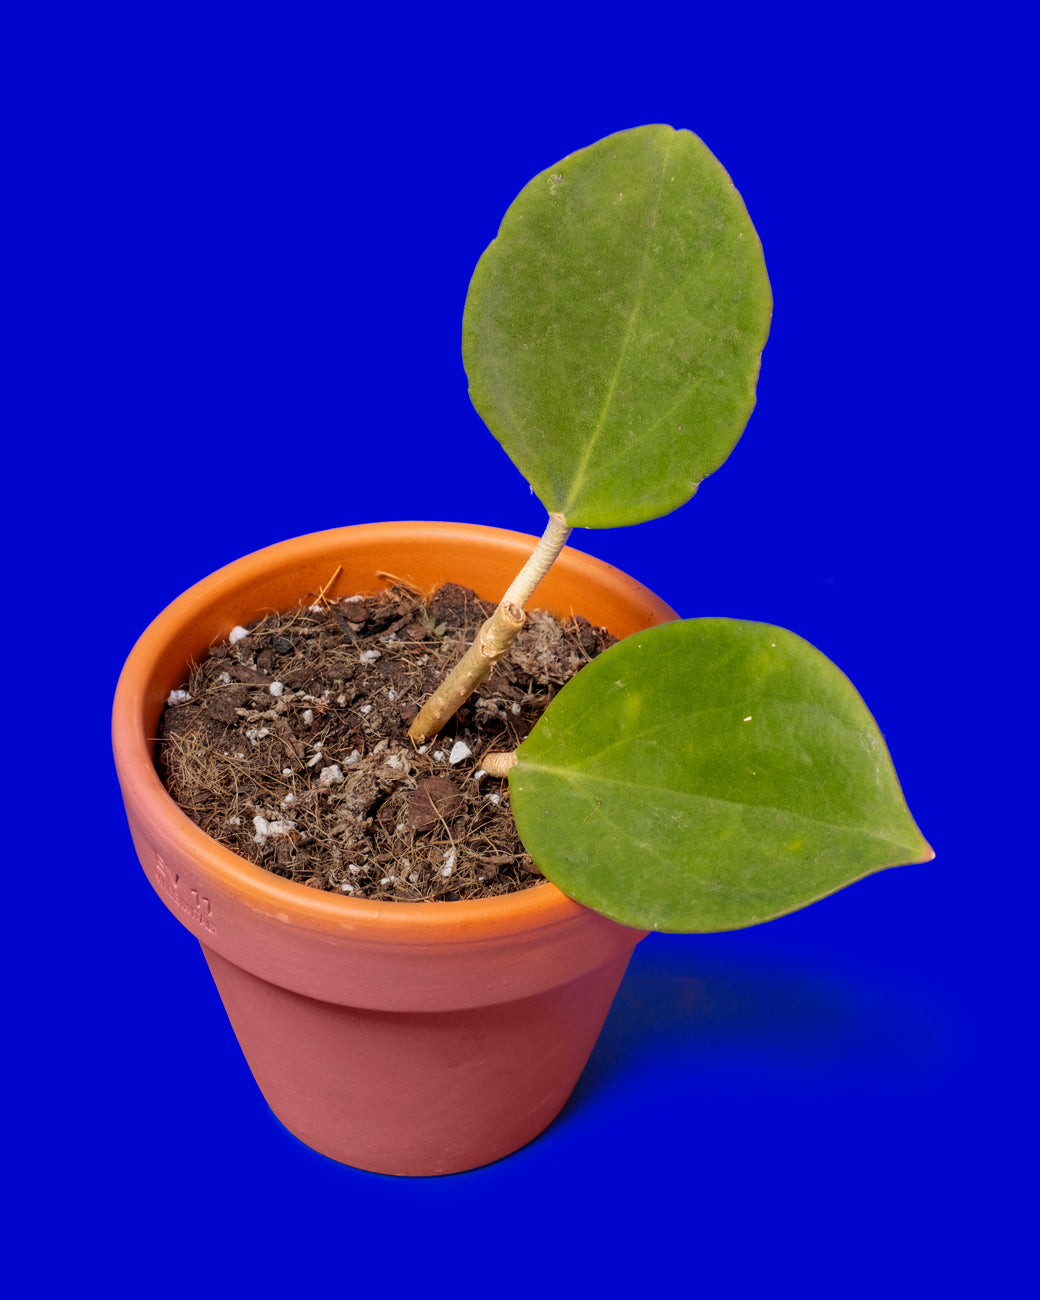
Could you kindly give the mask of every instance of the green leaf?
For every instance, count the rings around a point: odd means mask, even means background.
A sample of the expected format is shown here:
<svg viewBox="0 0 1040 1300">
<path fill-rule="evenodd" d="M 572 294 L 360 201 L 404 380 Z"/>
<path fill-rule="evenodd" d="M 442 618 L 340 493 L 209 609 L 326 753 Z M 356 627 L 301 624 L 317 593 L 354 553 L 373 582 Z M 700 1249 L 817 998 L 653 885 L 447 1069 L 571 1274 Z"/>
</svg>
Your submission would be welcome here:
<svg viewBox="0 0 1040 1300">
<path fill-rule="evenodd" d="M 591 662 L 559 693 L 520 749 L 509 779 L 513 809 L 522 840 L 544 874 L 571 897 L 623 923 L 641 928 L 693 932 L 731 929 L 756 924 L 795 910 L 877 870 L 933 857 L 907 809 L 882 735 L 853 686 L 827 658 L 793 633 L 763 624 L 711 618 L 668 623 L 629 637 Z"/>
<path fill-rule="evenodd" d="M 771 320 L 771 296 L 760 243 L 744 205 L 723 168 L 696 135 L 654 124 L 612 135 L 566 158 L 530 181 L 511 206 L 472 278 L 464 316 L 463 355 L 474 406 L 550 512 L 562 514 L 571 526 L 612 527 L 659 517 L 683 504 L 732 451 L 754 407 L 760 358 Z"/>
</svg>

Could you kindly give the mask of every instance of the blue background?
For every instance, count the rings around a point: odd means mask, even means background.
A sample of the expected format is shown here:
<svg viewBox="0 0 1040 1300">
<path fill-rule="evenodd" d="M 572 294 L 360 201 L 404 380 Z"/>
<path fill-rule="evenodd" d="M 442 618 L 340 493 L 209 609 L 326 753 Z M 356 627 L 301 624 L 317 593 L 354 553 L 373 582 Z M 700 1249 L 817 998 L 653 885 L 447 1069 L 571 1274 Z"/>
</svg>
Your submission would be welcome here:
<svg viewBox="0 0 1040 1300">
<path fill-rule="evenodd" d="M 802 5 L 467 8 L 347 20 L 283 11 L 54 14 L 14 40 L 12 63 L 24 76 L 13 117 L 15 449 L 8 453 L 17 552 L 29 563 L 15 620 L 56 639 L 17 693 L 29 736 L 8 741 L 9 780 L 28 794 L 7 862 L 26 903 L 9 914 L 10 1008 L 9 1138 L 19 1196 L 11 1258 L 57 1288 L 95 1277 L 109 1295 L 140 1294 L 158 1278 L 175 1294 L 319 1294 L 377 1280 L 388 1294 L 671 1292 L 732 1296 L 1019 1295 L 1030 1214 L 1032 982 L 1034 645 L 1025 567 L 1035 264 L 1023 40 L 1012 5 L 990 4 L 968 21 L 946 6 L 880 3 L 869 8 Z M 313 1154 L 274 1121 L 245 1067 L 197 947 L 155 897 L 135 862 L 111 764 L 107 716 L 120 665 L 143 627 L 184 588 L 227 561 L 287 536 L 389 517 L 459 519 L 540 532 L 542 509 L 469 406 L 458 341 L 468 276 L 513 196 L 534 173 L 609 132 L 656 120 L 695 130 L 731 172 L 763 240 L 776 303 L 754 417 L 732 457 L 682 511 L 641 528 L 575 534 L 574 543 L 634 574 L 685 615 L 727 615 L 781 623 L 814 643 L 849 673 L 886 734 L 912 812 L 938 853 L 935 862 L 882 873 L 798 914 L 747 932 L 649 939 L 640 947 L 589 1067 L 561 1119 L 531 1146 L 498 1165 L 452 1179 L 405 1181 L 358 1173 Z M 9 672 L 30 664 L 9 642 Z"/>
</svg>

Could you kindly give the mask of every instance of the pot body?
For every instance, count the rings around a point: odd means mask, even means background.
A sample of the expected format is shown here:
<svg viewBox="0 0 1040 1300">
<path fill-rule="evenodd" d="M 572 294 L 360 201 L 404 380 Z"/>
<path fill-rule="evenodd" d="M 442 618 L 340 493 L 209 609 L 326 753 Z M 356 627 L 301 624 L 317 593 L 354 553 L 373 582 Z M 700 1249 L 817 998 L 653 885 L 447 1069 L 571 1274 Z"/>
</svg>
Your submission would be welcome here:
<svg viewBox="0 0 1040 1300">
<path fill-rule="evenodd" d="M 172 914 L 198 938 L 247 1061 L 274 1114 L 297 1136 L 321 1153 L 364 1170 L 403 1175 L 433 1175 L 467 1170 L 507 1155 L 539 1134 L 562 1108 L 588 1058 L 641 932 L 619 925 L 572 901 L 547 882 L 513 895 L 451 903 L 375 903 L 323 893 L 272 875 L 210 839 L 177 808 L 156 775 L 153 742 L 164 700 L 187 676 L 187 665 L 238 625 L 317 594 L 346 595 L 376 591 L 387 572 L 427 590 L 453 580 L 497 601 L 534 546 L 535 538 L 495 529 L 435 522 L 351 526 L 277 544 L 220 569 L 173 602 L 143 634 L 126 662 L 117 690 L 113 718 L 114 753 L 131 833 L 143 870 Z M 532 604 L 565 615 L 577 612 L 621 637 L 676 615 L 644 587 L 604 563 L 567 548 L 539 588 Z"/>
</svg>

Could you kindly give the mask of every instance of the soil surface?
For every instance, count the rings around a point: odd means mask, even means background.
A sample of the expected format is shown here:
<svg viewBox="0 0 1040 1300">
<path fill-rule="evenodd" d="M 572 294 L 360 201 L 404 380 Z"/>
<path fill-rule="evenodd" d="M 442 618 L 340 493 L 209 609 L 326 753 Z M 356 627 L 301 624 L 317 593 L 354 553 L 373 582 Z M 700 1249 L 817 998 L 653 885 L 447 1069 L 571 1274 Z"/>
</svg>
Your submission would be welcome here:
<svg viewBox="0 0 1040 1300">
<path fill-rule="evenodd" d="M 161 720 L 158 770 L 175 801 L 207 834 L 262 868 L 312 887 L 365 899 L 403 901 L 472 899 L 524 889 L 542 880 L 515 832 L 506 782 L 483 774 L 479 758 L 491 750 L 512 750 L 524 739 L 561 685 L 616 638 L 579 618 L 563 624 L 544 611 L 531 612 L 513 647 L 470 701 L 434 742 L 417 751 L 406 734 L 422 703 L 460 657 L 494 607 L 460 586 L 446 585 L 429 598 L 397 584 L 376 596 L 347 598 L 270 616 L 232 634 L 234 640 L 214 646 L 181 692 L 173 692 Z"/>
</svg>

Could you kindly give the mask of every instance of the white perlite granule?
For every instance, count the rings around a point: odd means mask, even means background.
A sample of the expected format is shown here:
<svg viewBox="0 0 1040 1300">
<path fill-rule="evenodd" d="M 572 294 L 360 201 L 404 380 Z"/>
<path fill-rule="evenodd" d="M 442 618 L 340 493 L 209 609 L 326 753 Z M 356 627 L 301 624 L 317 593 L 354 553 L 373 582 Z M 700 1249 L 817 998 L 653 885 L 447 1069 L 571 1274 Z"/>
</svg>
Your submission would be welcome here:
<svg viewBox="0 0 1040 1300">
<path fill-rule="evenodd" d="M 262 845 L 268 837 L 288 834 L 296 829 L 296 822 L 289 820 L 268 820 L 258 814 L 252 818 L 256 833 L 253 841 Z"/>
</svg>

